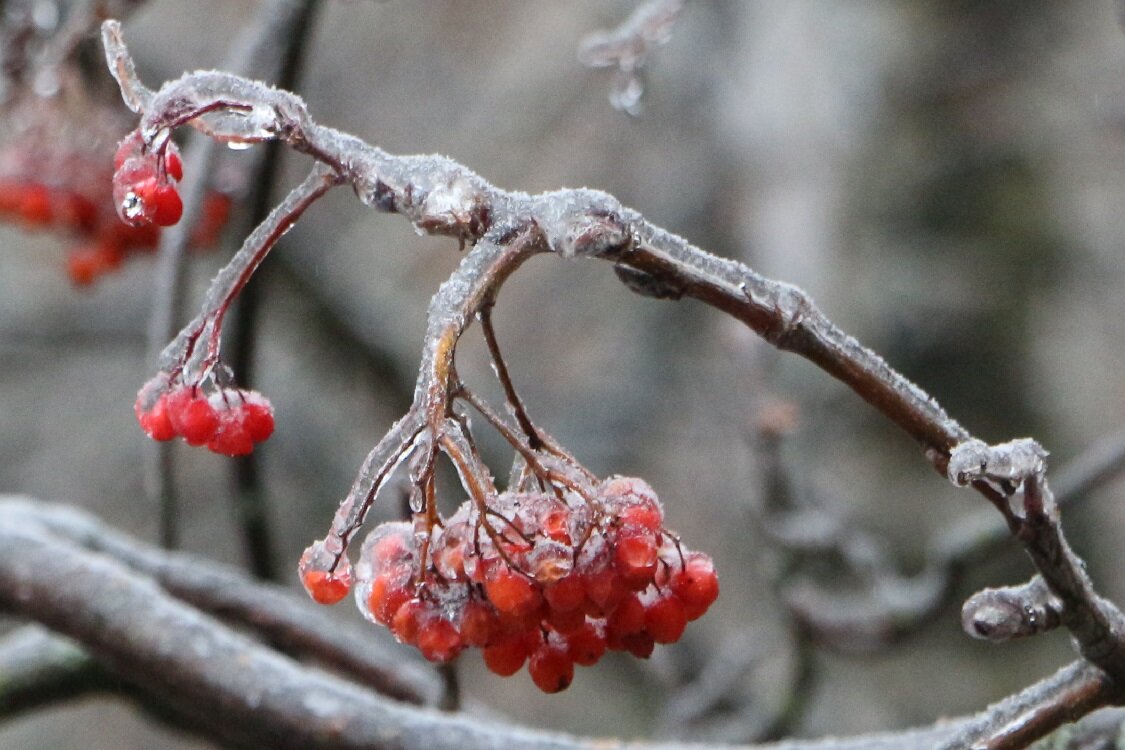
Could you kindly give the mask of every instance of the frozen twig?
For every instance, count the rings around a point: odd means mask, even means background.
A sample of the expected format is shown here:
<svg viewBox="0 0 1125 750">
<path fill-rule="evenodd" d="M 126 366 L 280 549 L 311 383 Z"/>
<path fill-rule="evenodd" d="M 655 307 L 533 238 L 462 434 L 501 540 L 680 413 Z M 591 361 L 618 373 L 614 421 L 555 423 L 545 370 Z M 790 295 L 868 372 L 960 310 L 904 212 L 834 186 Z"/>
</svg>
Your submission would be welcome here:
<svg viewBox="0 0 1125 750">
<path fill-rule="evenodd" d="M 614 108 L 635 116 L 641 113 L 641 99 L 644 92 L 644 69 L 650 50 L 669 41 L 676 20 L 684 6 L 686 0 L 646 0 L 638 5 L 626 20 L 614 29 L 592 32 L 580 41 L 578 52 L 579 61 L 590 68 L 613 67 L 617 68 L 609 99 Z"/>
<path fill-rule="evenodd" d="M 954 484 L 989 488 L 995 495 L 995 504 L 1004 516 L 1013 534 L 1024 546 L 1057 603 L 1051 602 L 1052 611 L 1061 606 L 1061 623 L 1072 633 L 1082 656 L 1125 685 L 1125 618 L 1118 608 L 1097 594 L 1081 560 L 1072 550 L 1062 532 L 1058 509 L 1046 479 L 1046 452 L 1032 440 L 1022 439 L 991 446 L 973 438 L 956 447 L 949 461 L 948 476 Z"/>
</svg>

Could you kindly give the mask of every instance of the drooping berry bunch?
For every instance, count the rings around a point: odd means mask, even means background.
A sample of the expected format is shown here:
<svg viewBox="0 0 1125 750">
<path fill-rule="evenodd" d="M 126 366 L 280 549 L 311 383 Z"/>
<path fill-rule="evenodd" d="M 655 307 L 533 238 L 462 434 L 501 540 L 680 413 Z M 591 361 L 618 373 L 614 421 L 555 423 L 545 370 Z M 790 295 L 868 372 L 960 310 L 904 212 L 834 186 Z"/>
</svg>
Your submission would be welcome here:
<svg viewBox="0 0 1125 750">
<path fill-rule="evenodd" d="M 135 413 L 142 429 L 154 440 L 166 441 L 181 437 L 192 446 L 204 445 L 213 452 L 230 456 L 251 454 L 254 445 L 268 438 L 274 430 L 273 408 L 267 399 L 257 391 L 226 387 L 216 387 L 207 393 L 202 386 L 176 383 L 165 373 L 161 373 L 142 387 L 135 403 Z"/>
<path fill-rule="evenodd" d="M 176 224 L 182 216 L 183 206 L 177 186 L 183 175 L 183 168 L 178 149 L 173 141 L 167 139 L 160 150 L 148 150 L 139 130 L 134 130 L 120 143 L 114 158 L 113 193 L 114 204 L 121 220 L 130 226 L 139 227 L 148 225 L 169 226 Z"/>
<path fill-rule="evenodd" d="M 396 522 L 380 524 L 365 540 L 355 571 L 357 604 L 366 618 L 388 627 L 402 643 L 416 646 L 429 661 L 446 662 L 471 645 L 482 649 L 486 666 L 497 675 L 511 676 L 526 663 L 534 683 L 546 693 L 558 692 L 571 684 L 575 665 L 592 666 L 609 650 L 627 651 L 640 658 L 650 657 L 655 645 L 678 642 L 688 622 L 702 616 L 718 596 L 718 581 L 709 556 L 688 550 L 663 525 L 663 510 L 654 492 L 642 479 L 614 477 L 598 485 L 592 502 L 544 493 L 503 493 L 485 511 L 468 501 L 428 536 L 423 513 L 413 523 Z M 302 578 L 312 598 L 326 604 L 345 596 L 353 574 L 344 566 L 331 571 L 307 555 L 302 561 Z"/>
<path fill-rule="evenodd" d="M 67 272 L 74 283 L 85 286 L 119 267 L 129 255 L 153 251 L 159 240 L 161 229 L 183 210 L 168 190 L 182 175 L 182 163 L 173 143 L 166 146 L 164 160 L 144 151 L 138 131 L 131 132 L 119 146 L 114 162 L 109 159 L 109 145 L 121 131 L 120 115 L 73 104 L 66 106 L 53 99 L 30 98 L 7 113 L 7 136 L 0 148 L 0 221 L 14 222 L 28 230 L 50 230 L 78 239 L 67 255 Z M 189 244 L 196 249 L 214 246 L 230 214 L 230 197 L 212 190 L 206 195 L 199 220 L 193 228 Z M 117 213 L 130 189 L 111 199 L 110 184 L 132 189 L 152 218 L 148 221 L 123 223 Z"/>
</svg>

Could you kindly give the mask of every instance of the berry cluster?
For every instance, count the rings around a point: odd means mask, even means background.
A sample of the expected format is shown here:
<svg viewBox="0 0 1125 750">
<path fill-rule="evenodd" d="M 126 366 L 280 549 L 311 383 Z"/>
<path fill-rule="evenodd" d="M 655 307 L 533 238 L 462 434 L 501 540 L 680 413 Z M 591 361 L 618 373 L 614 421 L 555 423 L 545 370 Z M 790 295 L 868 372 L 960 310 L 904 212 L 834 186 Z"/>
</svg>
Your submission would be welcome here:
<svg viewBox="0 0 1125 750">
<path fill-rule="evenodd" d="M 123 222 L 134 227 L 150 225 L 169 226 L 176 224 L 182 216 L 183 206 L 176 184 L 184 177 L 182 163 L 176 144 L 169 140 L 160 151 L 147 150 L 139 130 L 134 130 L 120 143 L 114 158 L 113 197 L 117 212 Z"/>
<path fill-rule="evenodd" d="M 67 273 L 75 284 L 87 286 L 103 275 L 117 269 L 130 254 L 153 251 L 159 240 L 161 226 L 182 211 L 171 180 L 182 176 L 182 164 L 173 144 L 168 143 L 164 165 L 166 184 L 161 188 L 159 158 L 143 154 L 136 130 L 120 144 L 113 166 L 103 152 L 65 154 L 58 147 L 36 142 L 26 143 L 17 139 L 0 151 L 0 220 L 14 221 L 31 230 L 53 230 L 80 239 L 67 255 Z M 195 248 L 213 247 L 228 219 L 231 201 L 228 195 L 212 191 L 205 198 L 201 214 L 189 242 Z M 114 208 L 122 208 L 130 191 L 153 217 L 153 221 L 123 223 Z M 124 191 L 110 202 L 106 189 L 112 174 L 115 194 L 120 186 Z M 51 120 L 43 128 L 58 126 Z"/>
<path fill-rule="evenodd" d="M 655 645 L 678 642 L 688 622 L 702 616 L 718 595 L 718 582 L 711 559 L 703 553 L 687 551 L 663 526 L 663 511 L 652 489 L 640 479 L 616 477 L 599 484 L 591 502 L 563 500 L 551 494 L 503 493 L 484 514 L 468 502 L 429 535 L 407 522 L 383 523 L 366 538 L 355 573 L 357 603 L 366 617 L 389 628 L 401 642 L 416 646 L 429 661 L 446 662 L 471 645 L 482 649 L 486 666 L 497 675 L 511 676 L 526 663 L 534 683 L 547 694 L 565 689 L 573 679 L 574 665 L 588 666 L 597 663 L 607 650 L 627 651 L 640 658 L 650 657 Z M 305 557 L 302 569 L 305 585 L 315 600 L 330 603 L 344 596 L 352 578 L 347 568 L 333 574 Z"/>
<path fill-rule="evenodd" d="M 193 446 L 204 445 L 213 452 L 231 456 L 251 454 L 254 444 L 269 438 L 274 429 L 273 409 L 268 400 L 257 391 L 220 387 L 208 396 L 200 386 L 174 385 L 166 374 L 160 374 L 142 387 L 135 403 L 135 413 L 142 429 L 154 440 L 165 441 L 180 437 Z"/>
</svg>

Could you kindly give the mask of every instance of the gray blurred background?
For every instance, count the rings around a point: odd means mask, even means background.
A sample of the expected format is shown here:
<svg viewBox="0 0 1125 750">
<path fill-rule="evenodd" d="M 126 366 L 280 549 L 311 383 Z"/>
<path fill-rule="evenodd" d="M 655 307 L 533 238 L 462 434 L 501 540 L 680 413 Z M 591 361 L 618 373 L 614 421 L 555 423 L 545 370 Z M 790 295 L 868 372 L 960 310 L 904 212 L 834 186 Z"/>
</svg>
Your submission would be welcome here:
<svg viewBox="0 0 1125 750">
<path fill-rule="evenodd" d="M 314 117 L 396 153 L 441 152 L 503 187 L 535 192 L 565 186 L 602 188 L 693 243 L 805 288 L 830 317 L 931 393 L 972 432 L 991 442 L 1032 434 L 1050 450 L 1056 466 L 1125 422 L 1125 42 L 1109 0 L 725 0 L 688 2 L 670 41 L 649 59 L 644 113 L 632 119 L 609 106 L 610 71 L 581 68 L 574 53 L 583 34 L 621 22 L 633 5 L 629 2 L 478 0 L 324 2 L 299 87 Z M 629 294 L 604 263 L 534 259 L 503 289 L 494 318 L 515 379 L 534 417 L 599 475 L 622 473 L 647 477 L 665 502 L 669 526 L 715 557 L 723 596 L 678 646 L 660 648 L 651 665 L 609 657 L 557 697 L 538 694 L 525 672 L 506 680 L 488 675 L 474 652 L 460 660 L 467 696 L 521 722 L 582 733 L 644 737 L 660 724 L 668 675 L 694 674 L 712 658 L 749 653 L 753 662 L 731 697 L 750 715 L 768 716 L 785 702 L 793 664 L 792 636 L 774 588 L 780 565 L 753 519 L 764 493 L 752 429 L 763 403 L 792 402 L 800 416 L 782 451 L 798 491 L 885 540 L 906 571 L 919 569 L 926 540 L 982 502 L 935 475 L 912 443 L 851 393 L 802 360 L 778 354 L 733 321 L 694 302 L 657 302 Z M 264 298 L 254 383 L 277 407 L 278 432 L 260 448 L 278 558 L 291 584 L 300 550 L 323 533 L 365 454 L 400 411 L 413 382 L 429 296 L 460 259 L 455 242 L 417 237 L 401 218 L 374 213 L 341 189 L 309 211 L 256 281 Z M 69 286 L 59 239 L 0 226 L 0 490 L 77 504 L 140 538 L 156 539 L 156 509 L 144 501 L 141 466 L 145 440 L 131 413 L 134 393 L 150 374 L 143 355 L 153 262 L 142 257 L 88 291 Z M 1018 582 L 1032 572 L 1014 543 L 964 581 L 953 608 L 901 643 L 865 658 L 815 651 L 816 678 L 796 730 L 807 737 L 903 727 L 975 710 L 1051 672 L 1072 657 L 1065 634 L 999 646 L 972 641 L 959 630 L 959 602 L 978 587 Z M 254 3 L 153 0 L 125 25 L 143 77 L 149 84 L 220 63 Z M 150 722 L 127 704 L 94 698 L 0 725 L 0 748 L 204 748 L 210 745 Z M 230 460 L 202 451 L 176 448 L 184 549 L 243 565 L 233 508 Z M 1104 595 L 1125 602 L 1121 482 L 1109 485 L 1066 516 L 1067 527 Z M 458 365 L 470 385 L 490 382 L 479 335 L 469 332 Z M 237 237 L 191 264 L 190 310 Z M 293 185 L 309 164 L 287 155 L 283 186 Z M 397 514 L 399 498 L 389 491 L 380 512 Z M 369 342 L 395 366 L 376 367 Z M 344 602 L 337 615 L 358 622 L 355 608 Z"/>
</svg>

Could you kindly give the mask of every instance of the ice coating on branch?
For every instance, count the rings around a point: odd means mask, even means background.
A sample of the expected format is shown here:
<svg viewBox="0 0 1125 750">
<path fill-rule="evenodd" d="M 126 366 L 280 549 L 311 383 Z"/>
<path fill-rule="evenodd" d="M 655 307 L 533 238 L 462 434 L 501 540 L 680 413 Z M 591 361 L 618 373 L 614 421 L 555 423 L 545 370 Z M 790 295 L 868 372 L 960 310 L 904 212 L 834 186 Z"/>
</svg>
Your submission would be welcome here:
<svg viewBox="0 0 1125 750">
<path fill-rule="evenodd" d="M 1030 477 L 1042 475 L 1045 470 L 1048 453 L 1035 440 L 1023 438 L 992 446 L 974 438 L 960 443 L 951 451 L 947 472 L 949 480 L 960 487 L 979 479 L 1018 483 Z"/>
<path fill-rule="evenodd" d="M 626 252 L 634 245 L 633 224 L 636 219 L 635 213 L 624 209 L 614 197 L 604 192 L 587 189 L 577 189 L 543 194 L 536 199 L 534 217 L 542 230 L 552 251 L 565 258 L 588 257 L 604 257 Z"/>
</svg>

